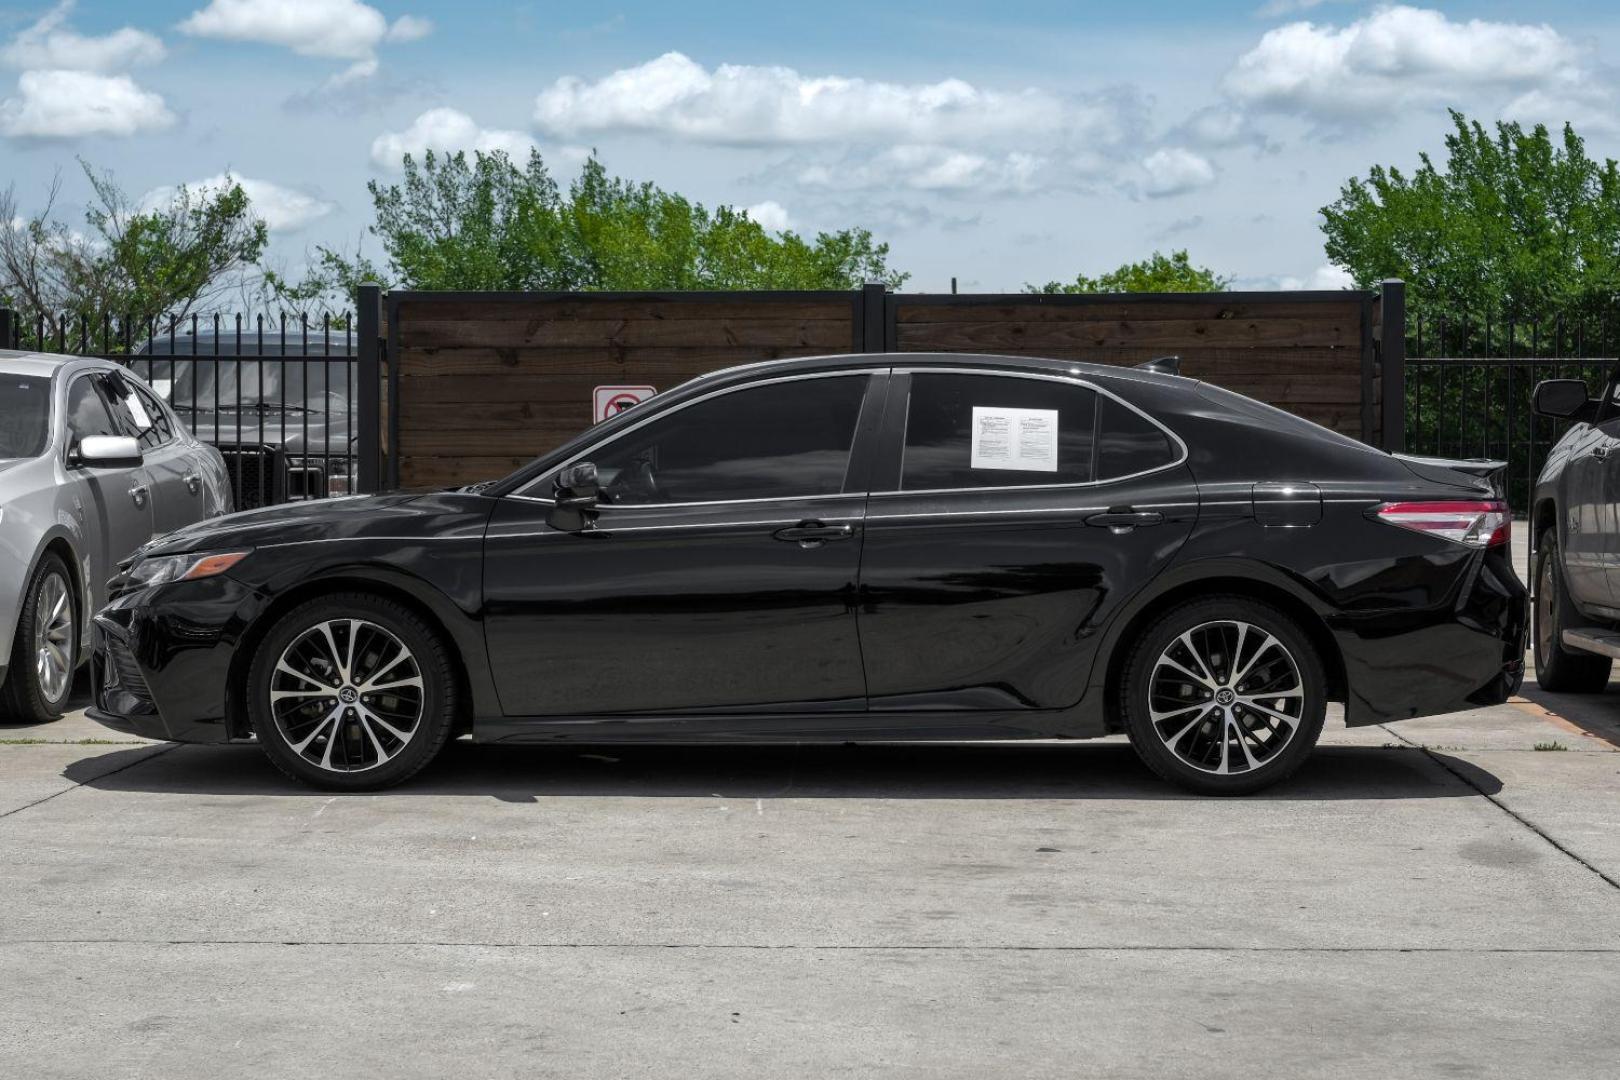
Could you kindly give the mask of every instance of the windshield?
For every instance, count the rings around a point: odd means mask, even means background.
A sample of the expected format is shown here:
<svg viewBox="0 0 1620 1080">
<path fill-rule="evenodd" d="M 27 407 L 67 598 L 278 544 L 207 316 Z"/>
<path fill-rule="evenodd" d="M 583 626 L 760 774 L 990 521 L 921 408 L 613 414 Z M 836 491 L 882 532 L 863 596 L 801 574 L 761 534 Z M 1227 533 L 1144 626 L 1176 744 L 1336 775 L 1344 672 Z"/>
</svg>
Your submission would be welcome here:
<svg viewBox="0 0 1620 1080">
<path fill-rule="evenodd" d="M 207 412 L 241 409 L 306 411 L 345 413 L 354 380 L 354 362 L 343 358 L 288 358 L 264 359 L 137 360 L 132 367 L 177 409 Z"/>
<path fill-rule="evenodd" d="M 50 411 L 50 380 L 46 378 L 27 378 L 0 374 L 0 458 L 24 458 L 37 456 L 43 452 L 48 442 Z"/>
</svg>

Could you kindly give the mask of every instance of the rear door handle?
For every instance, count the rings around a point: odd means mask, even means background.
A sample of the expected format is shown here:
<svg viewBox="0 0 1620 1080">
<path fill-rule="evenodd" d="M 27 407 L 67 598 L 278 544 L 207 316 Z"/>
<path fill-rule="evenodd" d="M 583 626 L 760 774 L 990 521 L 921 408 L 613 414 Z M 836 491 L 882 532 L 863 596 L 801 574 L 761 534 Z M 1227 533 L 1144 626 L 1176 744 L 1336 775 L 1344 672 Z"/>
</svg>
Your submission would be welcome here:
<svg viewBox="0 0 1620 1080">
<path fill-rule="evenodd" d="M 851 524 L 839 524 L 829 525 L 813 520 L 806 520 L 796 525 L 776 530 L 773 534 L 775 539 L 786 542 L 797 542 L 805 548 L 817 547 L 826 542 L 850 539 L 855 532 Z"/>
<path fill-rule="evenodd" d="M 197 494 L 201 485 L 201 479 L 198 473 L 192 472 L 187 474 L 182 478 L 190 494 Z"/>
<path fill-rule="evenodd" d="M 129 493 L 138 508 L 144 505 L 149 493 L 149 487 L 143 484 L 134 486 L 129 489 Z"/>
<path fill-rule="evenodd" d="M 1592 449 L 1591 456 L 1598 460 L 1604 460 L 1609 456 L 1610 448 L 1606 445 L 1600 445 Z"/>
<path fill-rule="evenodd" d="M 1128 531 L 1136 527 L 1157 525 L 1164 520 L 1163 515 L 1155 511 L 1135 511 L 1128 507 L 1119 507 L 1085 518 L 1086 524 L 1095 527 L 1105 527 L 1121 531 Z"/>
</svg>

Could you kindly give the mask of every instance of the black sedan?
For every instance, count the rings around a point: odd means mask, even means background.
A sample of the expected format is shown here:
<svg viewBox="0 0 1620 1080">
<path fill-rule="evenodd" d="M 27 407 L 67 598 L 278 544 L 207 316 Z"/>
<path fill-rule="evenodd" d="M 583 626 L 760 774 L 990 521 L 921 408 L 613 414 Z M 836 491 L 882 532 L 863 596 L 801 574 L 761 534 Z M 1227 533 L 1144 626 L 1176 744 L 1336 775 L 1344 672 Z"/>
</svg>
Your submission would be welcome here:
<svg viewBox="0 0 1620 1080">
<path fill-rule="evenodd" d="M 1332 699 L 1354 726 L 1503 702 L 1522 680 L 1526 597 L 1508 556 L 1508 510 L 1486 479 L 1446 464 L 1395 457 L 1255 401 L 1176 374 L 1026 358 L 918 354 L 842 356 L 763 363 L 703 376 L 586 432 L 506 479 L 461 490 L 329 500 L 240 513 L 162 537 L 129 561 L 99 616 L 92 717 L 118 730 L 183 742 L 253 738 L 292 777 L 335 790 L 378 788 L 410 778 L 460 732 L 482 742 L 941 740 L 1092 737 L 1123 730 L 1154 772 L 1202 793 L 1248 793 L 1290 775 L 1313 749 Z"/>
</svg>

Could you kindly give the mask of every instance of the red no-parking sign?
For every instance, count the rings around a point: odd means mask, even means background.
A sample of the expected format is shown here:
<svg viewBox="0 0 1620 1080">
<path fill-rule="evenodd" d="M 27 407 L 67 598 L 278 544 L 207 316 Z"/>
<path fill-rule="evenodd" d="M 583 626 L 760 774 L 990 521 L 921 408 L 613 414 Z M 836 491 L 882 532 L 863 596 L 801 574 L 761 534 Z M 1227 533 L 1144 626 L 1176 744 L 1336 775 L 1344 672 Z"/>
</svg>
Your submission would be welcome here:
<svg viewBox="0 0 1620 1080">
<path fill-rule="evenodd" d="M 645 385 L 636 386 L 616 385 L 596 386 L 593 391 L 593 423 L 600 423 L 654 395 L 656 391 L 654 387 Z"/>
</svg>

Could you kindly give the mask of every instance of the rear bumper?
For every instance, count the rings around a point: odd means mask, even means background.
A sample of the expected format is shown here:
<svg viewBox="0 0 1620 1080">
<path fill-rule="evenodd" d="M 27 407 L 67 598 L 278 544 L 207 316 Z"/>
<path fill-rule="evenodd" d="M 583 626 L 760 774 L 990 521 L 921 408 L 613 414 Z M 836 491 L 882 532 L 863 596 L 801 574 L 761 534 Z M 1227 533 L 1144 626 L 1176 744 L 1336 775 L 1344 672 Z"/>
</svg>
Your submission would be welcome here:
<svg viewBox="0 0 1620 1080">
<path fill-rule="evenodd" d="M 1342 614 L 1329 622 L 1344 659 L 1347 686 L 1346 723 L 1358 726 L 1500 704 L 1519 691 L 1523 678 L 1528 625 L 1527 591 L 1514 570 L 1505 549 L 1491 549 L 1469 563 L 1443 605 L 1431 609 Z"/>
<path fill-rule="evenodd" d="M 148 738 L 181 742 L 214 743 L 229 741 L 234 735 L 228 724 L 229 676 L 239 636 L 262 603 L 254 591 L 224 575 L 195 581 L 177 583 L 131 593 L 114 600 L 95 616 L 91 660 L 93 705 L 85 715 L 111 729 Z M 163 613 L 159 617 L 150 606 L 153 595 L 163 594 Z"/>
</svg>

